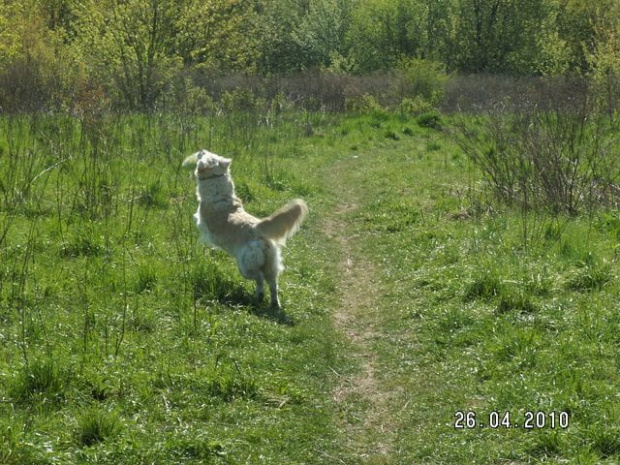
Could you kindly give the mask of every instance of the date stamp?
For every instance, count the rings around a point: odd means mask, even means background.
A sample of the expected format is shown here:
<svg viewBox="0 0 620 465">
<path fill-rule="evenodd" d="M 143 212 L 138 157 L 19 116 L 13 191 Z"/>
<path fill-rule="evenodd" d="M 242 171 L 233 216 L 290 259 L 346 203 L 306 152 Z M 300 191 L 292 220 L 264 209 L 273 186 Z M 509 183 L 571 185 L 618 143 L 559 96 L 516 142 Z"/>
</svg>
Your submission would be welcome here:
<svg viewBox="0 0 620 465">
<path fill-rule="evenodd" d="M 569 429 L 570 416 L 568 412 L 564 411 L 553 411 L 549 412 L 539 411 L 526 411 L 518 415 L 514 415 L 509 411 L 504 412 L 496 411 L 492 411 L 485 415 L 481 415 L 474 411 L 459 411 L 455 412 L 453 425 L 456 430 L 468 430 L 488 428 L 489 429 L 521 429 L 526 430 L 549 429 Z"/>
</svg>

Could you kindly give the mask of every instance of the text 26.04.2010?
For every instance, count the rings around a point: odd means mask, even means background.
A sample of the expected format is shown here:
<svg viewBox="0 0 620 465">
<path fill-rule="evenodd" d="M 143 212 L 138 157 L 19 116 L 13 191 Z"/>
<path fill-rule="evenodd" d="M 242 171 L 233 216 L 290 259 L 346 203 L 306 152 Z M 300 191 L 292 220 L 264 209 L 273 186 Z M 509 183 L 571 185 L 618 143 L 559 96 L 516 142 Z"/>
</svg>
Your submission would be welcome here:
<svg viewBox="0 0 620 465">
<path fill-rule="evenodd" d="M 518 415 L 512 415 L 510 411 L 503 412 L 493 411 L 485 415 L 480 415 L 473 411 L 457 411 L 454 415 L 454 421 L 453 425 L 455 429 L 478 429 L 483 428 L 498 429 L 502 428 L 527 429 L 567 429 L 569 425 L 570 416 L 568 412 L 564 411 L 553 411 L 549 412 L 539 411 L 526 411 Z"/>
</svg>

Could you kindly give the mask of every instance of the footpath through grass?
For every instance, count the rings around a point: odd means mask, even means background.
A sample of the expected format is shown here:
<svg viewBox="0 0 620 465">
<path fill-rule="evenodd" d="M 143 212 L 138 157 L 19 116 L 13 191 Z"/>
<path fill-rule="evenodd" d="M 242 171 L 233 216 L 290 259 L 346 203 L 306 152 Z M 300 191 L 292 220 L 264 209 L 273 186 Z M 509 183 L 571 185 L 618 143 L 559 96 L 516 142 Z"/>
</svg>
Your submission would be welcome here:
<svg viewBox="0 0 620 465">
<path fill-rule="evenodd" d="M 456 146 L 439 130 L 418 125 L 416 120 L 381 114 L 330 119 L 321 114 L 283 117 L 267 124 L 242 114 L 201 119 L 127 117 L 78 122 L 69 118 L 3 118 L 0 142 L 0 464 L 144 463 L 291 464 L 616 463 L 620 458 L 620 411 L 617 392 L 620 339 L 616 266 L 620 219 L 616 212 L 602 212 L 580 219 L 489 209 L 478 176 Z M 191 217 L 196 207 L 194 182 L 179 166 L 183 158 L 200 146 L 233 158 L 233 177 L 249 212 L 265 216 L 295 196 L 307 199 L 312 215 L 284 251 L 286 270 L 280 279 L 284 314 L 251 302 L 252 284 L 241 279 L 230 256 L 200 247 Z"/>
</svg>

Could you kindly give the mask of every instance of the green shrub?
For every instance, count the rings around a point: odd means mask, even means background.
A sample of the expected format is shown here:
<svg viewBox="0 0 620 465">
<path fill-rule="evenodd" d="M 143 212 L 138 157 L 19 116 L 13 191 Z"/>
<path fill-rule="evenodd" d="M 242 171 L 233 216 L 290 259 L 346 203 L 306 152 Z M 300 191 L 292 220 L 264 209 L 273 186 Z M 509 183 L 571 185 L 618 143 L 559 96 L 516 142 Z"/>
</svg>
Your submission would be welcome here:
<svg viewBox="0 0 620 465">
<path fill-rule="evenodd" d="M 248 379 L 238 373 L 236 374 L 220 374 L 208 383 L 207 391 L 211 396 L 220 398 L 225 401 L 229 402 L 239 398 L 246 398 L 248 399 L 255 398 L 258 393 L 258 388 L 256 382 L 252 379 Z"/>
<path fill-rule="evenodd" d="M 512 311 L 516 311 L 522 313 L 534 313 L 537 309 L 536 305 L 532 302 L 528 296 L 522 293 L 508 292 L 503 292 L 496 308 L 496 313 L 499 314 L 507 313 Z"/>
<path fill-rule="evenodd" d="M 390 139 L 397 141 L 400 140 L 400 136 L 392 129 L 388 129 L 385 133 L 385 138 Z"/>
<path fill-rule="evenodd" d="M 445 87 L 449 77 L 443 64 L 437 62 L 426 60 L 413 58 L 409 58 L 401 61 L 397 74 L 398 78 L 397 83 L 399 95 L 405 97 L 421 99 L 432 106 L 438 104 L 441 100 L 443 96 Z"/>
<path fill-rule="evenodd" d="M 418 125 L 422 127 L 437 129 L 441 128 L 441 116 L 435 111 L 431 111 L 419 115 L 416 120 Z"/>
<path fill-rule="evenodd" d="M 421 96 L 417 96 L 413 97 L 403 97 L 399 105 L 398 110 L 401 115 L 418 115 L 424 113 L 429 112 L 433 110 L 433 105 L 429 101 L 425 99 Z"/>
<path fill-rule="evenodd" d="M 598 114 L 582 96 L 580 101 L 561 103 L 547 103 L 552 108 L 541 108 L 535 103 L 519 112 L 498 104 L 497 110 L 475 120 L 469 119 L 466 124 L 458 123 L 452 133 L 457 142 L 472 162 L 479 167 L 492 193 L 499 202 L 534 210 L 548 209 L 555 213 L 565 213 L 572 215 L 604 205 L 616 205 L 619 199 L 617 185 L 618 161 L 614 155 L 617 144 L 614 137 L 620 126 L 620 119 Z"/>
<path fill-rule="evenodd" d="M 360 96 L 348 98 L 346 101 L 346 110 L 349 112 L 361 114 L 381 114 L 385 113 L 385 109 L 378 103 L 375 97 L 367 93 Z"/>
</svg>

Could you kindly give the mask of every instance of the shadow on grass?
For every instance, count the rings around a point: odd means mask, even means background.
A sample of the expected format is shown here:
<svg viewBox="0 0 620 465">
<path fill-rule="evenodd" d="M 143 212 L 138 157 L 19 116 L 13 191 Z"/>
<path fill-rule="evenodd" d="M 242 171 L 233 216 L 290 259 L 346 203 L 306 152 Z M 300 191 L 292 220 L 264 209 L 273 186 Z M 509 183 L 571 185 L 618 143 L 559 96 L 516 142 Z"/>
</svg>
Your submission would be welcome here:
<svg viewBox="0 0 620 465">
<path fill-rule="evenodd" d="M 270 320 L 282 325 L 295 326 L 293 319 L 282 310 L 271 307 L 268 296 L 264 301 L 259 302 L 253 294 L 248 292 L 246 288 L 237 282 L 221 277 L 217 277 L 217 285 L 194 286 L 194 298 L 198 300 L 204 298 L 211 299 L 223 305 L 230 307 L 247 308 L 249 313 L 258 317 Z"/>
<path fill-rule="evenodd" d="M 253 294 L 233 275 L 223 270 L 213 261 L 205 261 L 200 263 L 192 270 L 190 278 L 195 300 L 212 300 L 226 306 L 247 308 L 250 313 L 262 318 L 271 320 L 279 324 L 293 326 L 293 321 L 282 309 L 275 309 L 270 306 L 268 298 L 259 302 Z"/>
<path fill-rule="evenodd" d="M 265 302 L 259 303 L 253 298 L 253 304 L 249 308 L 251 313 L 259 317 L 274 321 L 279 324 L 289 326 L 295 326 L 294 320 L 282 309 L 273 308 L 269 304 Z"/>
<path fill-rule="evenodd" d="M 273 308 L 270 304 L 269 299 L 258 301 L 254 295 L 249 293 L 241 285 L 236 285 L 233 291 L 220 296 L 216 296 L 216 301 L 221 304 L 233 307 L 242 307 L 248 309 L 249 313 L 261 318 L 270 320 L 282 325 L 294 326 L 295 324 L 291 317 L 281 308 Z"/>
</svg>

